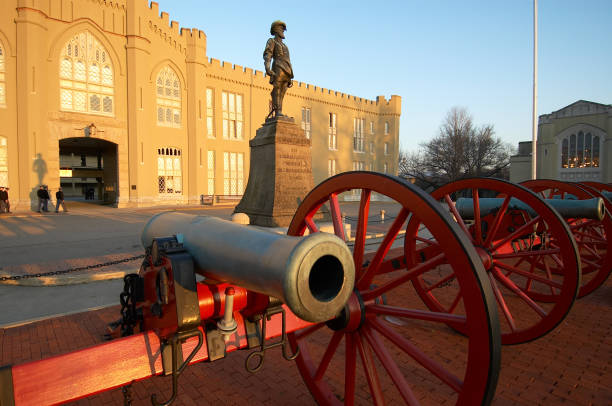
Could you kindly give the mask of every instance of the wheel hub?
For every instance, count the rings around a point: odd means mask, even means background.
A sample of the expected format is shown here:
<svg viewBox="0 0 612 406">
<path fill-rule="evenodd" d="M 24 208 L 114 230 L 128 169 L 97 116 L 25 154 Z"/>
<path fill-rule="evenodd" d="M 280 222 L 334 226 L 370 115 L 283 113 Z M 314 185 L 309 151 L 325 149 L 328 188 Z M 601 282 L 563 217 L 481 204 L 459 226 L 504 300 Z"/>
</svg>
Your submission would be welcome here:
<svg viewBox="0 0 612 406">
<path fill-rule="evenodd" d="M 492 256 L 489 251 L 482 247 L 475 246 L 476 251 L 478 254 L 484 266 L 485 270 L 489 271 L 492 268 L 493 262 Z"/>
<path fill-rule="evenodd" d="M 365 320 L 365 304 L 359 292 L 355 290 L 349 298 L 345 306 L 338 317 L 329 321 L 326 323 L 329 328 L 336 331 L 352 332 L 358 330 Z"/>
</svg>

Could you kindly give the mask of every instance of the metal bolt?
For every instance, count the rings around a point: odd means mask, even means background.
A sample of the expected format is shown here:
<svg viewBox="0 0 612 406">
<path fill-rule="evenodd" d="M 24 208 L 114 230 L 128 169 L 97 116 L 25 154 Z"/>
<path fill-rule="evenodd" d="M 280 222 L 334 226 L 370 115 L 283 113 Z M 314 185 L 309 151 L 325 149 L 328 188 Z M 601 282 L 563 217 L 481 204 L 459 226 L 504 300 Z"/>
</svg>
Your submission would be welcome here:
<svg viewBox="0 0 612 406">
<path fill-rule="evenodd" d="M 224 341 L 228 341 L 230 335 L 234 333 L 237 329 L 237 324 L 233 316 L 233 306 L 235 291 L 234 287 L 227 287 L 225 291 L 225 305 L 224 314 L 222 320 L 217 322 L 217 326 L 222 332 Z"/>
</svg>

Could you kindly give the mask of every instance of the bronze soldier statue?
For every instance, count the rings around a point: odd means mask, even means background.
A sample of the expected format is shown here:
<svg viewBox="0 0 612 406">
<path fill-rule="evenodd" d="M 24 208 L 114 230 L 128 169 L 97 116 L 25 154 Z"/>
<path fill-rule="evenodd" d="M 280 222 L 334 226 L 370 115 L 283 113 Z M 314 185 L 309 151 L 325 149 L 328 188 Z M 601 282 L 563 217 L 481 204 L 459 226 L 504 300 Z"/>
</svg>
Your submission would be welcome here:
<svg viewBox="0 0 612 406">
<path fill-rule="evenodd" d="M 288 47 L 281 41 L 285 38 L 286 24 L 279 20 L 272 22 L 270 33 L 275 37 L 268 40 L 263 54 L 265 70 L 270 79 L 270 83 L 274 86 L 271 94 L 273 107 L 268 116 L 269 119 L 274 113 L 274 117 L 282 117 L 282 105 L 284 96 L 288 88 L 292 86 L 292 78 L 294 77 L 290 59 Z M 273 58 L 272 67 L 269 66 Z"/>
</svg>

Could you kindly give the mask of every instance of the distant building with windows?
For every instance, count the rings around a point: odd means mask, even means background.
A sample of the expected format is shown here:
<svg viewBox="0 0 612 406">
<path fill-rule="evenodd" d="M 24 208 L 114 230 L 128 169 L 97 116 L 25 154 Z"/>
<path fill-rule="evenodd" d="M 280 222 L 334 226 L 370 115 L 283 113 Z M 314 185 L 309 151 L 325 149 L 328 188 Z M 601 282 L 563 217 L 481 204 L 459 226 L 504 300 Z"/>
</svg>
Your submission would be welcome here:
<svg viewBox="0 0 612 406">
<path fill-rule="evenodd" d="M 539 117 L 536 168 L 537 178 L 557 179 L 564 181 L 594 181 L 606 183 L 612 183 L 612 105 L 603 104 L 580 100 L 559 110 Z M 519 182 L 531 178 L 531 142 L 519 142 L 519 150 L 517 155 L 511 157 L 510 176 L 510 181 Z"/>
<path fill-rule="evenodd" d="M 198 29 L 183 29 L 154 3 L 143 0 L 93 1 L 89 0 L 38 1 L 2 0 L 0 4 L 0 172 L 0 185 L 10 186 L 13 205 L 29 205 L 39 184 L 47 184 L 53 192 L 60 184 L 69 196 L 83 196 L 92 190 L 96 199 L 119 207 L 198 203 L 201 195 L 242 195 L 247 182 L 250 160 L 248 143 L 269 113 L 271 84 L 262 72 L 209 58 L 206 52 L 206 34 Z M 401 98 L 397 96 L 368 100 L 296 81 L 287 93 L 283 111 L 294 118 L 306 136 L 312 140 L 314 184 L 337 173 L 354 169 L 365 169 L 395 174 L 397 170 L 398 143 Z M 262 45 L 268 31 L 262 27 Z"/>
</svg>

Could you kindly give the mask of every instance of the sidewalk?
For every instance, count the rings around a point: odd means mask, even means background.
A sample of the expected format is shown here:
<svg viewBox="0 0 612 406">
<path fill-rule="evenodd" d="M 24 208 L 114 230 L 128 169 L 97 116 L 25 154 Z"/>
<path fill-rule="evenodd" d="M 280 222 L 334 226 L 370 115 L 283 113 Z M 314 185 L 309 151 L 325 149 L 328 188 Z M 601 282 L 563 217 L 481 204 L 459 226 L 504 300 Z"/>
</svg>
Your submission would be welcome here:
<svg viewBox="0 0 612 406">
<path fill-rule="evenodd" d="M 56 212 L 40 213 L 21 210 L 14 213 L 0 215 L 0 277 L 27 277 L 15 280 L 0 280 L 0 284 L 27 286 L 46 286 L 71 284 L 121 278 L 128 273 L 137 272 L 140 266 L 140 258 L 125 263 L 96 267 L 98 265 L 143 255 L 144 250 L 140 242 L 140 233 L 144 225 L 154 214 L 165 211 L 177 211 L 207 215 L 230 219 L 234 205 L 202 206 L 173 206 L 120 209 L 86 202 L 72 201 L 66 203 L 69 212 Z M 63 271 L 88 266 L 92 269 L 42 277 L 27 278 L 29 275 L 44 274 L 51 272 Z"/>
</svg>

